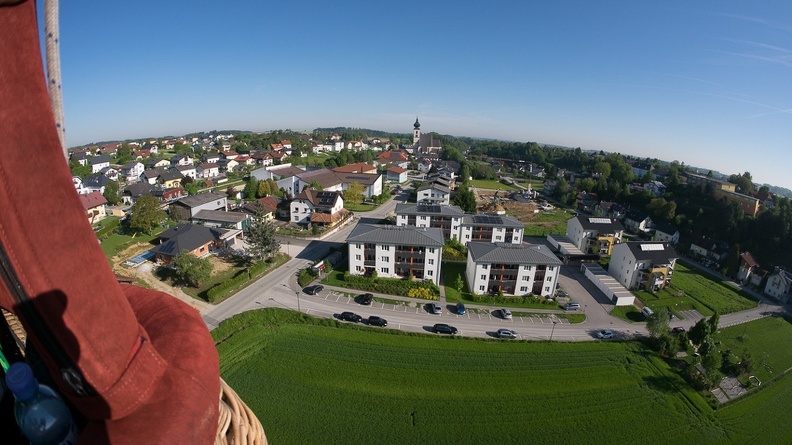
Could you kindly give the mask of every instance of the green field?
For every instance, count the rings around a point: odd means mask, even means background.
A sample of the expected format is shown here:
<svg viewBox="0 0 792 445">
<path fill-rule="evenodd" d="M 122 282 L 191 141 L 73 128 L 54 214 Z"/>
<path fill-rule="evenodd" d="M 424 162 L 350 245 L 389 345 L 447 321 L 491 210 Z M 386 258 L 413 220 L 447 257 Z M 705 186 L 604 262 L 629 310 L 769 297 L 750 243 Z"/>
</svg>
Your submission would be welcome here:
<svg viewBox="0 0 792 445">
<path fill-rule="evenodd" d="M 469 183 L 470 186 L 483 189 L 496 190 L 503 190 L 516 191 L 521 190 L 515 186 L 504 184 L 496 180 L 471 180 Z"/>
<path fill-rule="evenodd" d="M 722 351 L 731 349 L 735 355 L 741 356 L 746 349 L 750 351 L 755 365 L 753 374 L 764 383 L 792 367 L 792 348 L 778 346 L 792 344 L 792 330 L 789 323 L 782 318 L 772 317 L 767 317 L 750 323 L 741 324 L 720 330 L 716 338 L 720 343 L 717 348 Z"/>
<path fill-rule="evenodd" d="M 531 237 L 545 237 L 549 234 L 556 234 L 563 235 L 566 233 L 567 221 L 573 217 L 574 212 L 563 209 L 557 208 L 549 211 L 542 211 L 533 218 L 525 224 L 524 236 Z"/>
<path fill-rule="evenodd" d="M 525 443 L 548 444 L 789 444 L 792 426 L 778 417 L 792 407 L 792 385 L 787 377 L 743 400 L 715 412 L 672 371 L 639 343 L 617 342 L 557 343 L 453 338 L 374 329 L 315 318 L 276 308 L 245 313 L 223 323 L 213 332 L 221 359 L 221 374 L 259 417 L 271 444 L 392 444 Z"/>
<path fill-rule="evenodd" d="M 757 306 L 757 302 L 749 298 L 746 294 L 717 278 L 693 268 L 689 268 L 677 261 L 674 270 L 671 285 L 654 294 L 647 292 L 636 292 L 636 294 L 645 304 L 654 309 L 661 307 L 666 307 L 675 312 L 684 310 L 695 309 L 705 316 L 712 315 L 714 311 L 723 314 L 749 309 Z"/>
</svg>

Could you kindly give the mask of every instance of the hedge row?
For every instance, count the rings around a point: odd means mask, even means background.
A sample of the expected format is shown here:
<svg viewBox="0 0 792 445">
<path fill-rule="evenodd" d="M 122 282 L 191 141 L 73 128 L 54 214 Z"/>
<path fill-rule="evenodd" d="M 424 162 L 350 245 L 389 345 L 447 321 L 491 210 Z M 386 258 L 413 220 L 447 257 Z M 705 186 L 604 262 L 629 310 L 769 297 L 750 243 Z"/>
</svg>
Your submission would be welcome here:
<svg viewBox="0 0 792 445">
<path fill-rule="evenodd" d="M 312 269 L 302 269 L 299 274 L 298 279 L 298 283 L 300 287 L 305 287 L 315 279 L 318 276 L 312 272 Z"/>
<path fill-rule="evenodd" d="M 430 281 L 415 281 L 408 279 L 373 278 L 350 274 L 348 271 L 344 273 L 344 280 L 347 286 L 351 288 L 393 295 L 397 295 L 411 297 L 410 291 L 414 289 L 419 289 L 420 298 L 437 300 L 439 293 L 439 287 Z"/>
<path fill-rule="evenodd" d="M 95 232 L 97 238 L 100 238 L 110 233 L 117 228 L 120 224 L 120 219 L 114 219 L 114 220 Z"/>
<path fill-rule="evenodd" d="M 470 297 L 477 303 L 487 303 L 491 304 L 493 303 L 507 305 L 517 302 L 528 304 L 537 304 L 558 305 L 555 301 L 547 299 L 548 298 L 533 295 L 519 296 L 504 296 L 494 295 L 496 296 L 486 295 L 474 294 Z"/>
</svg>

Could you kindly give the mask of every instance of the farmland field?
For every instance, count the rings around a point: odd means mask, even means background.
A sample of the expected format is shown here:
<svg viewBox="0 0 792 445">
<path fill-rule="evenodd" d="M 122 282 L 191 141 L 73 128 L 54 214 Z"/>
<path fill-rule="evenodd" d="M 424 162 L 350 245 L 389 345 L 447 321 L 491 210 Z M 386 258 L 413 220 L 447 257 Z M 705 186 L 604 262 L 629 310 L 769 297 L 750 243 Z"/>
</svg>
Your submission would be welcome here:
<svg viewBox="0 0 792 445">
<path fill-rule="evenodd" d="M 672 371 L 639 343 L 617 342 L 579 343 L 521 342 L 441 337 L 346 325 L 274 308 L 244 313 L 225 322 L 213 332 L 221 359 L 221 374 L 260 418 L 271 444 L 367 443 L 378 444 L 452 443 L 623 444 L 715 444 L 746 443 L 756 434 L 763 445 L 787 443 L 792 434 L 792 425 L 766 413 L 783 413 L 792 408 L 792 386 L 784 378 L 756 395 L 715 412 Z"/>
</svg>

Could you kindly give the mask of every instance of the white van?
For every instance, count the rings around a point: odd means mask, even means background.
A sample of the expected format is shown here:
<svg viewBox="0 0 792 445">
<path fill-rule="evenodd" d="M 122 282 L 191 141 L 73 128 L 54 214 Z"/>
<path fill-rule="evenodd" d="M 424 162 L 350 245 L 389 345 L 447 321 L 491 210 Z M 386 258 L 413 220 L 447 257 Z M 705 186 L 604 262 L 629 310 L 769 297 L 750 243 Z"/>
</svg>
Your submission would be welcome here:
<svg viewBox="0 0 792 445">
<path fill-rule="evenodd" d="M 647 306 L 645 306 L 642 310 L 642 314 L 648 319 L 653 313 L 652 309 Z"/>
</svg>

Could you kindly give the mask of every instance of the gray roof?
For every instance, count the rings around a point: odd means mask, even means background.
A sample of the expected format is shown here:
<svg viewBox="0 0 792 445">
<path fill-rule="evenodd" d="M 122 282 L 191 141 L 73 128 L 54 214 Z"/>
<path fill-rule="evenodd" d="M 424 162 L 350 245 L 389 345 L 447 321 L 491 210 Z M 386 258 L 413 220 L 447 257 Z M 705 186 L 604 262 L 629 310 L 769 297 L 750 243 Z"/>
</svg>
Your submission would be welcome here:
<svg viewBox="0 0 792 445">
<path fill-rule="evenodd" d="M 225 231 L 220 229 L 210 228 L 203 226 L 189 224 L 191 225 L 181 225 L 161 233 L 159 237 L 162 241 L 162 243 L 153 248 L 152 252 L 166 255 L 175 256 L 183 250 L 191 251 L 212 241 L 219 238 Z"/>
<path fill-rule="evenodd" d="M 131 184 L 123 190 L 123 194 L 133 197 L 138 197 L 143 195 L 150 194 L 155 190 L 155 186 L 152 185 L 144 181 L 132 184 Z"/>
<path fill-rule="evenodd" d="M 358 224 L 352 231 L 345 241 L 348 243 L 373 243 L 378 244 L 401 245 L 436 247 L 442 247 L 446 244 L 441 228 L 419 228 L 412 226 L 375 225 L 371 224 Z"/>
<path fill-rule="evenodd" d="M 107 155 L 101 155 L 97 156 L 91 157 L 89 161 L 91 165 L 94 165 L 104 163 L 109 163 L 111 160 L 109 156 Z"/>
<path fill-rule="evenodd" d="M 585 230 L 595 230 L 600 233 L 614 233 L 625 230 L 621 222 L 613 218 L 601 217 L 594 217 L 578 215 L 576 218 Z"/>
<path fill-rule="evenodd" d="M 486 215 L 480 214 L 472 215 L 468 214 L 463 217 L 461 225 L 464 226 L 484 226 L 493 227 L 516 228 L 525 228 L 524 224 L 514 217 L 506 215 Z"/>
<path fill-rule="evenodd" d="M 666 223 L 656 223 L 655 226 L 656 232 L 661 232 L 665 234 L 672 235 L 678 232 L 678 229 L 674 226 L 670 224 Z"/>
<path fill-rule="evenodd" d="M 441 191 L 448 194 L 450 193 L 450 189 L 440 184 L 433 183 L 431 184 L 423 185 L 418 188 L 418 191 L 428 190 L 429 189 L 433 189 Z"/>
<path fill-rule="evenodd" d="M 523 245 L 507 243 L 469 242 L 467 246 L 470 253 L 471 257 L 474 262 L 499 264 L 528 264 L 551 265 L 559 265 L 564 264 L 550 250 L 548 247 L 541 245 Z"/>
<path fill-rule="evenodd" d="M 196 207 L 213 201 L 222 199 L 226 199 L 226 195 L 219 194 L 209 192 L 211 193 L 202 193 L 195 195 L 185 197 L 179 200 L 177 203 L 182 204 L 188 207 Z"/>
<path fill-rule="evenodd" d="M 397 215 L 410 215 L 443 216 L 459 217 L 463 216 L 465 212 L 460 208 L 454 205 L 426 204 L 402 203 L 396 205 L 396 209 L 395 211 Z"/>
<path fill-rule="evenodd" d="M 234 223 L 238 223 L 249 219 L 249 214 L 238 212 L 231 212 L 215 210 L 202 210 L 193 216 L 193 220 L 201 220 Z"/>
<path fill-rule="evenodd" d="M 183 176 L 179 170 L 175 169 L 170 169 L 170 170 L 163 172 L 158 175 L 158 178 L 162 179 L 164 181 L 172 180 L 177 179 L 181 179 L 184 177 Z"/>
<path fill-rule="evenodd" d="M 626 246 L 637 261 L 649 261 L 654 264 L 667 264 L 680 257 L 670 244 L 663 242 L 628 242 L 626 243 L 617 244 L 614 248 L 625 248 L 620 246 Z"/>
</svg>

